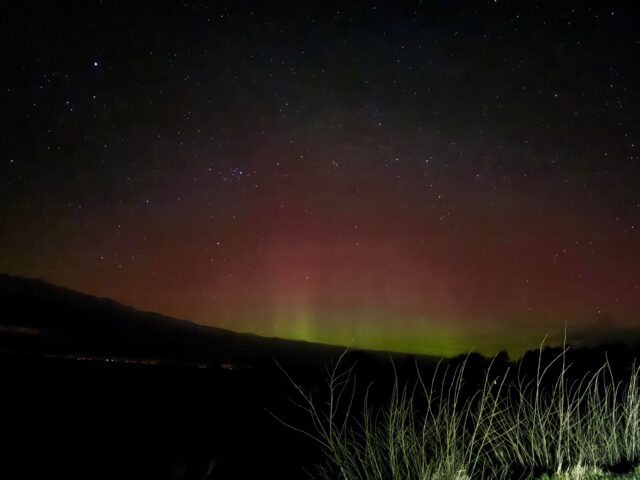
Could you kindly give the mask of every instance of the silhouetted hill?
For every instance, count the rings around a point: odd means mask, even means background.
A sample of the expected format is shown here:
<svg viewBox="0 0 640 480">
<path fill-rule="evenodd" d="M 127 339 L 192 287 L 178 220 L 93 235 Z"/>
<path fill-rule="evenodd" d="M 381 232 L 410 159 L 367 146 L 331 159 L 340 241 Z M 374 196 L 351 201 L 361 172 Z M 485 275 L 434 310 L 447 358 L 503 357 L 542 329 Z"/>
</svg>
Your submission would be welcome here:
<svg viewBox="0 0 640 480">
<path fill-rule="evenodd" d="M 0 352 L 5 354 L 67 357 L 86 360 L 99 359 L 107 361 L 151 363 L 171 363 L 197 366 L 226 365 L 233 367 L 251 366 L 274 357 L 286 363 L 302 361 L 307 364 L 323 365 L 343 352 L 345 348 L 307 342 L 270 338 L 199 325 L 189 321 L 176 319 L 149 312 L 142 312 L 107 299 L 92 296 L 49 284 L 44 281 L 0 274 Z M 351 356 L 366 357 L 368 361 L 388 363 L 389 354 L 400 364 L 415 356 L 368 351 L 354 351 Z M 425 356 L 420 360 L 430 363 L 434 358 Z"/>
<path fill-rule="evenodd" d="M 49 284 L 43 281 L 0 274 L 0 303 L 2 310 L 0 325 L 0 347 L 5 353 L 55 356 L 70 355 L 115 360 L 141 360 L 193 364 L 253 362 L 260 358 L 273 355 L 274 351 L 295 353 L 299 349 L 321 356 L 334 352 L 334 348 L 300 342 L 263 338 L 255 335 L 238 333 L 218 328 L 202 326 L 189 321 L 176 319 L 149 312 L 142 312 L 107 299 L 99 298 Z"/>
<path fill-rule="evenodd" d="M 272 365 L 274 358 L 287 367 L 318 372 L 344 352 L 344 347 L 264 337 L 205 326 L 148 312 L 142 312 L 107 299 L 92 296 L 49 284 L 44 281 L 0 274 L 0 355 L 31 356 L 125 363 L 162 364 L 233 369 Z M 591 333 L 569 332 L 577 341 L 570 349 L 567 359 L 576 364 L 575 371 L 589 370 L 607 359 L 614 365 L 628 370 L 638 352 L 637 330 L 620 332 L 612 330 L 601 336 L 601 342 Z M 439 359 L 434 357 L 361 350 L 351 350 L 344 364 L 360 363 L 360 371 L 369 372 L 371 377 L 386 375 L 391 369 L 390 357 L 398 374 L 410 376 L 415 372 L 415 360 L 429 372 Z M 536 371 L 538 351 L 527 352 L 517 363 L 527 371 Z M 482 370 L 489 360 L 475 354 L 468 359 L 468 367 Z M 560 352 L 559 348 L 544 347 L 545 357 L 552 358 Z M 502 351 L 499 364 L 508 362 L 508 356 Z M 464 354 L 448 361 L 455 363 L 463 362 Z"/>
</svg>

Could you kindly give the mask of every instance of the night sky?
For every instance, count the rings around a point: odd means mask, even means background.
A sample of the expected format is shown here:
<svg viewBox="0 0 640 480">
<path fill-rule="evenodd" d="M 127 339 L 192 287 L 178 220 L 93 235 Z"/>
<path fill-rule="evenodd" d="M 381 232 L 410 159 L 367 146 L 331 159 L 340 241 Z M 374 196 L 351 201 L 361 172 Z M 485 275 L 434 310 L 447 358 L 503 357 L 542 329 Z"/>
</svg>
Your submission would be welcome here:
<svg viewBox="0 0 640 480">
<path fill-rule="evenodd" d="M 2 43 L 0 158 L 0 268 L 2 272 L 38 278 L 147 310 L 243 332 L 371 348 L 438 354 L 534 348 L 548 331 L 556 340 L 566 324 L 569 331 L 598 332 L 640 324 L 640 27 L 632 2 L 516 2 L 512 1 L 334 2 L 236 1 L 232 2 L 2 1 L 0 24 Z"/>
</svg>

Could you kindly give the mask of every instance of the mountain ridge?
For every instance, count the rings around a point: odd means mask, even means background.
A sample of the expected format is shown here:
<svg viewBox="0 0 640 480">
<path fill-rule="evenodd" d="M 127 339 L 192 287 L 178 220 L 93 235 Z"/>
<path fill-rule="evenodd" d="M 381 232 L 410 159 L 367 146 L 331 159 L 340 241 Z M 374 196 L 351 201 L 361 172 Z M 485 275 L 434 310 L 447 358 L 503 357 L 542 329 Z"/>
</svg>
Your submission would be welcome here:
<svg viewBox="0 0 640 480">
<path fill-rule="evenodd" d="M 217 327 L 201 325 L 189 320 L 179 319 L 148 311 L 142 311 L 108 298 L 96 296 L 52 284 L 44 280 L 0 273 L 0 305 L 4 313 L 0 318 L 0 353 L 101 358 L 150 359 L 198 365 L 215 363 L 224 364 L 251 364 L 273 357 L 286 358 L 292 361 L 303 355 L 305 361 L 324 363 L 347 350 L 370 357 L 419 358 L 427 361 L 434 360 L 432 356 L 347 348 L 347 347 L 273 337 L 264 337 L 250 333 L 237 332 Z"/>
</svg>

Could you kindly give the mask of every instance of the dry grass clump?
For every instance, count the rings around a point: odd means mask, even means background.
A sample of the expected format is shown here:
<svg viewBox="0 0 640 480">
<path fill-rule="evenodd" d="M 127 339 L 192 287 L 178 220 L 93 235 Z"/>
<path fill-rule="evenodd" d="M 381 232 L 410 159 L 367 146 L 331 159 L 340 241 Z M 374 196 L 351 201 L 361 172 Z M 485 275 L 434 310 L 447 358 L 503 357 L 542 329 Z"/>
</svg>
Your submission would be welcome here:
<svg viewBox="0 0 640 480">
<path fill-rule="evenodd" d="M 328 401 L 321 406 L 289 377 L 302 401 L 296 404 L 309 413 L 314 429 L 303 430 L 278 420 L 316 440 L 325 452 L 326 462 L 318 468 L 316 477 L 328 480 L 449 480 L 506 479 L 518 473 L 517 478 L 534 478 L 536 472 L 547 472 L 546 478 L 569 480 L 611 478 L 600 469 L 626 462 L 636 464 L 640 459 L 640 397 L 639 370 L 634 367 L 625 384 L 615 381 L 608 361 L 597 371 L 574 381 L 569 381 L 566 348 L 550 362 L 543 364 L 541 347 L 535 378 L 528 378 L 519 371 L 493 374 L 493 361 L 486 371 L 481 385 L 470 393 L 465 375 L 467 360 L 455 369 L 438 367 L 428 383 L 419 375 L 415 385 L 401 387 L 396 377 L 386 406 L 374 408 L 370 405 L 368 388 L 361 408 L 355 411 L 356 385 L 353 367 L 341 370 L 344 353 L 327 373 Z"/>
</svg>

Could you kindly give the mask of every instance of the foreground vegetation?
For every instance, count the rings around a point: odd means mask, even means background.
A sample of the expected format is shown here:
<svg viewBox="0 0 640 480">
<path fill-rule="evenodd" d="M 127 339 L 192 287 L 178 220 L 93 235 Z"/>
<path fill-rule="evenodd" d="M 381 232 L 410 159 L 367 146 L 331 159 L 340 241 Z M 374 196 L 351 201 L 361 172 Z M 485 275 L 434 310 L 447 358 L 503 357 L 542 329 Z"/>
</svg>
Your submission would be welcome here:
<svg viewBox="0 0 640 480">
<path fill-rule="evenodd" d="M 619 474 L 610 472 L 606 472 L 601 469 L 593 468 L 566 474 L 555 474 L 551 476 L 545 474 L 541 476 L 539 480 L 569 480 L 573 479 L 594 480 L 636 480 L 640 479 L 640 467 L 636 467 L 624 474 Z"/>
<path fill-rule="evenodd" d="M 566 348 L 549 362 L 542 362 L 542 346 L 535 374 L 528 376 L 519 371 L 496 372 L 492 361 L 476 388 L 466 375 L 467 360 L 453 368 L 439 366 L 428 382 L 418 373 L 416 384 L 401 386 L 396 378 L 388 400 L 383 406 L 371 407 L 367 388 L 360 408 L 353 368 L 342 369 L 340 358 L 328 373 L 328 400 L 319 404 L 299 386 L 292 382 L 302 400 L 297 405 L 308 412 L 314 428 L 302 429 L 286 424 L 311 437 L 322 446 L 326 459 L 314 476 L 321 479 L 368 480 L 458 480 L 528 478 L 563 480 L 640 478 L 640 471 L 630 468 L 640 460 L 640 398 L 639 371 L 634 365 L 625 381 L 616 381 L 608 360 L 598 370 L 575 379 L 569 374 L 571 366 L 566 361 Z M 628 471 L 621 474 L 606 473 L 608 468 L 629 465 Z"/>
</svg>

